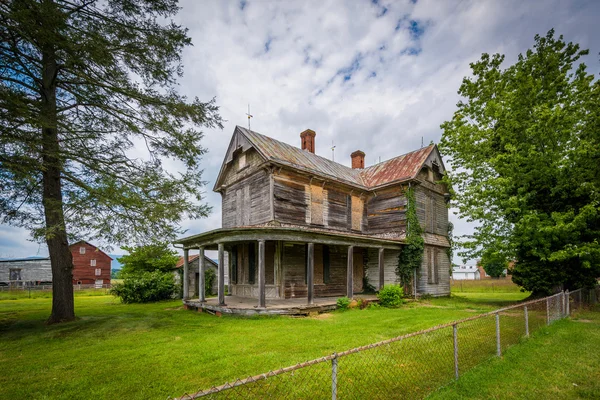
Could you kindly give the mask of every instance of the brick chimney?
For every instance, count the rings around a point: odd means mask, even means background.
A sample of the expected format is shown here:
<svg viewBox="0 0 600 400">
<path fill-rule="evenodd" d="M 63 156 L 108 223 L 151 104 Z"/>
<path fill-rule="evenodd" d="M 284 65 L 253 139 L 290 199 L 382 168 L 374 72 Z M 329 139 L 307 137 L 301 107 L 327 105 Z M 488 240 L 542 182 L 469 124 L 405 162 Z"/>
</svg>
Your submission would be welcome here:
<svg viewBox="0 0 600 400">
<path fill-rule="evenodd" d="M 351 154 L 352 164 L 352 168 L 355 169 L 363 169 L 364 167 L 364 163 L 365 153 L 359 150 L 357 150 Z"/>
<path fill-rule="evenodd" d="M 304 130 L 300 135 L 301 139 L 301 146 L 302 150 L 306 150 L 314 154 L 315 152 L 315 138 L 316 134 L 313 130 L 309 129 Z"/>
</svg>

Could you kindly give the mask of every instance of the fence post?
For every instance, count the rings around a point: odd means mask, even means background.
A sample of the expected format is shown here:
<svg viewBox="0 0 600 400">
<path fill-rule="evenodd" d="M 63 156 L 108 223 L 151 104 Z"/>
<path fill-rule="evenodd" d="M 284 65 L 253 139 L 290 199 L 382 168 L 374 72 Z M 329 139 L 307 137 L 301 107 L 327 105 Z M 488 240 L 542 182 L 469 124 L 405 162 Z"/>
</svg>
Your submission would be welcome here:
<svg viewBox="0 0 600 400">
<path fill-rule="evenodd" d="M 337 376 L 338 362 L 338 358 L 336 353 L 333 354 L 332 365 L 332 400 L 336 400 L 337 398 Z"/>
<path fill-rule="evenodd" d="M 454 361 L 455 379 L 459 379 L 459 374 L 458 353 L 458 343 L 457 328 L 457 324 L 453 324 L 453 334 L 454 354 Z"/>
<path fill-rule="evenodd" d="M 566 317 L 569 317 L 570 315 L 570 296 L 569 291 L 567 288 L 566 295 Z"/>
<path fill-rule="evenodd" d="M 549 301 L 550 303 L 550 297 L 547 297 L 546 300 L 546 313 L 547 325 L 550 325 L 550 306 Z"/>
<path fill-rule="evenodd" d="M 524 306 L 525 327 L 525 333 L 526 337 L 529 337 L 529 323 L 528 314 L 528 310 L 527 306 Z"/>
<path fill-rule="evenodd" d="M 501 357 L 501 350 L 500 331 L 500 322 L 499 315 L 498 311 L 495 315 L 496 325 L 496 332 L 497 356 Z"/>
<path fill-rule="evenodd" d="M 565 292 L 564 289 L 561 293 L 561 318 L 564 318 L 566 313 L 565 296 Z"/>
</svg>

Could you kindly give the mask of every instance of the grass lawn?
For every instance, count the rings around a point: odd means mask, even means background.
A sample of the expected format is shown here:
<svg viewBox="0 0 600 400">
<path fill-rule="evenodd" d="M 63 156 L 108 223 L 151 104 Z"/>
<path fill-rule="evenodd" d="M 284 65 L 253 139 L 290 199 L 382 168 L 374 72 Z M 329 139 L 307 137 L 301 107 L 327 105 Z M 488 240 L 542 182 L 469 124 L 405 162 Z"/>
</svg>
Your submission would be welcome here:
<svg viewBox="0 0 600 400">
<path fill-rule="evenodd" d="M 271 370 L 432 326 L 494 309 L 497 305 L 458 297 L 437 299 L 410 303 L 399 309 L 373 309 L 331 313 L 312 318 L 266 317 L 247 318 L 218 317 L 182 310 L 180 300 L 144 305 L 123 305 L 111 296 L 94 293 L 76 293 L 76 310 L 79 321 L 47 327 L 44 322 L 50 313 L 51 298 L 29 298 L 0 301 L 0 361 L 5 367 L 0 375 L 0 398 L 155 398 L 160 399 L 220 384 L 226 381 Z"/>
<path fill-rule="evenodd" d="M 600 308 L 594 312 L 582 312 L 573 319 L 559 321 L 549 327 L 545 327 L 533 334 L 531 340 L 527 340 L 520 345 L 508 349 L 502 358 L 496 358 L 490 362 L 479 366 L 467 372 L 456 382 L 432 394 L 429 399 L 563 399 L 596 399 L 600 398 L 600 340 Z"/>
</svg>

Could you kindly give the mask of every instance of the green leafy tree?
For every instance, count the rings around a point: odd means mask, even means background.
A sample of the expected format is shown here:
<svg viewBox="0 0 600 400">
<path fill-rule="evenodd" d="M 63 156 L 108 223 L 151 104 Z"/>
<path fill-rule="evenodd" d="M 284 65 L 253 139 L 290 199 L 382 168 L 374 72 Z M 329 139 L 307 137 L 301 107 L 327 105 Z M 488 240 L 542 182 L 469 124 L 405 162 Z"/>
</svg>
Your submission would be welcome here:
<svg viewBox="0 0 600 400">
<path fill-rule="evenodd" d="M 143 272 L 152 272 L 156 271 L 165 272 L 169 272 L 175 269 L 177 262 L 180 258 L 176 251 L 169 248 L 169 244 L 163 242 L 134 247 L 123 247 L 121 248 L 130 253 L 117 259 L 123 265 L 121 272 L 124 275 L 135 274 Z"/>
<path fill-rule="evenodd" d="M 454 204 L 462 217 L 480 224 L 473 235 L 462 238 L 462 256 L 472 258 L 480 256 L 483 249 L 495 248 L 505 259 L 515 259 L 513 281 L 537 295 L 548 293 L 555 287 L 574 288 L 593 284 L 600 273 L 600 83 L 587 73 L 581 58 L 589 53 L 574 43 L 565 43 L 562 36 L 556 38 L 552 29 L 546 36 L 536 35 L 533 48 L 520 55 L 514 65 L 503 68 L 504 56 L 483 54 L 480 60 L 471 64 L 473 76 L 463 80 L 458 93 L 463 97 L 452 119 L 442 124 L 443 132 L 441 149 L 450 159 L 453 170 L 446 179 L 453 189 Z"/>
<path fill-rule="evenodd" d="M 497 278 L 503 275 L 504 271 L 508 269 L 508 262 L 504 256 L 498 252 L 487 250 L 489 251 L 484 252 L 481 261 L 481 265 L 487 274 L 488 275 L 494 278 Z"/>
<path fill-rule="evenodd" d="M 177 0 L 22 0 L 0 2 L 0 185 L 2 189 L 0 216 L 2 222 L 30 229 L 34 238 L 47 243 L 52 266 L 53 294 L 50 323 L 75 319 L 72 280 L 72 258 L 68 246 L 69 240 L 80 237 L 112 244 L 130 241 L 141 243 L 172 238 L 179 233 L 178 222 L 186 217 L 197 218 L 208 215 L 209 208 L 201 202 L 201 179 L 200 158 L 205 151 L 200 145 L 203 127 L 222 127 L 215 101 L 189 100 L 177 92 L 176 81 L 182 76 L 181 51 L 191 43 L 185 29 L 169 20 L 178 12 Z M 177 174 L 168 173 L 162 166 L 165 159 L 175 160 L 182 171 Z"/>
</svg>

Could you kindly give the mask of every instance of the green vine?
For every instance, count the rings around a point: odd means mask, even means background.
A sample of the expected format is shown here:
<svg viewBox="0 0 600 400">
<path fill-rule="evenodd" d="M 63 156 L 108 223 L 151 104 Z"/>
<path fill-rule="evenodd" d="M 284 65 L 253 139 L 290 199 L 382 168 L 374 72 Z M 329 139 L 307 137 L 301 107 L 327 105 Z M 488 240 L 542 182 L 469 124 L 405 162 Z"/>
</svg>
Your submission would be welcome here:
<svg viewBox="0 0 600 400">
<path fill-rule="evenodd" d="M 424 248 L 424 241 L 422 235 L 423 232 L 417 216 L 415 195 L 414 189 L 410 188 L 406 192 L 407 205 L 406 216 L 407 224 L 406 243 L 403 247 L 398 258 L 398 265 L 396 269 L 396 274 L 400 282 L 404 285 L 409 285 L 412 278 L 413 271 L 421 266 Z"/>
<path fill-rule="evenodd" d="M 450 275 L 452 275 L 453 255 L 454 245 L 453 231 L 454 227 L 452 222 L 448 222 L 447 231 L 447 235 L 450 247 L 449 246 L 446 250 L 449 262 L 449 269 Z"/>
</svg>

